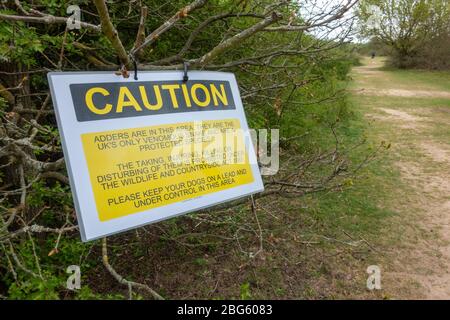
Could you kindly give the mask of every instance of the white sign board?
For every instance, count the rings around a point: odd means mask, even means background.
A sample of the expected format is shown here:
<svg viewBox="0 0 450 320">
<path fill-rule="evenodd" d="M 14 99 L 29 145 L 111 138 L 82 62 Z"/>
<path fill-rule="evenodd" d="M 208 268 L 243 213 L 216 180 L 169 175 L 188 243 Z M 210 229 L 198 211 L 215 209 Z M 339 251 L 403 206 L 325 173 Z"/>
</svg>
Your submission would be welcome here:
<svg viewBox="0 0 450 320">
<path fill-rule="evenodd" d="M 168 72 L 141 72 L 138 80 L 115 75 L 111 72 L 51 72 L 48 76 L 82 239 L 86 241 L 145 225 L 204 208 L 216 204 L 263 191 L 263 185 L 235 77 L 232 73 L 191 71 L 187 82 L 182 82 L 183 72 L 172 71 Z"/>
</svg>

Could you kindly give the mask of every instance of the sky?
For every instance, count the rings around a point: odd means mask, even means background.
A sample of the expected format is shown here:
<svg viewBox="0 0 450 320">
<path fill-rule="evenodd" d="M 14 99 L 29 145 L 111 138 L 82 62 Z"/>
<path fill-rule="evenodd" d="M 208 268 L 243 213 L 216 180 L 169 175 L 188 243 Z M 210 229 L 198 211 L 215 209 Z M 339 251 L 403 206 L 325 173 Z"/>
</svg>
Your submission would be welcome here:
<svg viewBox="0 0 450 320">
<path fill-rule="evenodd" d="M 348 0 L 299 0 L 301 7 L 300 11 L 304 16 L 308 16 L 322 14 L 326 12 L 334 11 L 333 8 L 342 7 Z M 328 28 L 319 28 L 312 31 L 311 33 L 318 37 L 325 37 L 329 39 L 333 39 L 339 37 L 348 32 L 352 18 L 354 16 L 354 12 L 355 4 L 354 8 L 347 12 L 342 19 L 338 22 L 334 22 L 332 26 L 336 28 L 330 31 Z M 352 41 L 357 42 L 358 40 L 353 31 L 353 36 L 350 36 L 348 40 L 352 39 Z M 345 21 L 344 25 L 338 25 Z"/>
</svg>

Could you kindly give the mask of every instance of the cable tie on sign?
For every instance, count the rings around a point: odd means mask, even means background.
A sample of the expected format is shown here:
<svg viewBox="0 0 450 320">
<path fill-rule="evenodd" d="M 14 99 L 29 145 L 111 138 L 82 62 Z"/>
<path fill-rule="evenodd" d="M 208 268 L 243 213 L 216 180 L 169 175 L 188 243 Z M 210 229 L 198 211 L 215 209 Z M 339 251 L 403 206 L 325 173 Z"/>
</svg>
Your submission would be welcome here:
<svg viewBox="0 0 450 320">
<path fill-rule="evenodd" d="M 183 77 L 183 82 L 187 82 L 189 80 L 188 73 L 188 69 L 189 63 L 185 61 L 183 63 L 184 72 Z"/>
<path fill-rule="evenodd" d="M 137 61 L 135 57 L 133 55 L 132 57 L 134 68 L 134 80 L 138 81 L 136 80 L 138 80 L 138 75 L 137 77 L 138 72 Z"/>
</svg>

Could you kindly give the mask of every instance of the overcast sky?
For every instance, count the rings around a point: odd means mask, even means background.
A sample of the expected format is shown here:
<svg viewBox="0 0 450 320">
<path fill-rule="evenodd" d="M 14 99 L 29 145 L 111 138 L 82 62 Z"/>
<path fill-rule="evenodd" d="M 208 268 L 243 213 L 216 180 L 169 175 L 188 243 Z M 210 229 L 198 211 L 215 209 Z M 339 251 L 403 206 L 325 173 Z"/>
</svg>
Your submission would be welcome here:
<svg viewBox="0 0 450 320">
<path fill-rule="evenodd" d="M 301 7 L 300 11 L 302 12 L 302 15 L 307 17 L 313 15 L 317 15 L 322 14 L 326 12 L 335 12 L 336 8 L 344 6 L 348 0 L 299 0 Z M 333 23 L 333 27 L 337 27 L 331 31 L 327 28 L 321 28 L 313 30 L 313 34 L 319 37 L 323 37 L 325 36 L 332 39 L 340 36 L 348 32 L 352 18 L 354 15 L 354 11 L 355 5 L 353 9 L 346 13 L 342 19 L 338 23 L 337 21 Z M 353 41 L 357 41 L 356 37 L 353 31 L 353 35 L 350 36 L 348 40 L 352 39 Z M 338 26 L 338 25 L 344 22 L 345 21 L 344 25 Z"/>
</svg>

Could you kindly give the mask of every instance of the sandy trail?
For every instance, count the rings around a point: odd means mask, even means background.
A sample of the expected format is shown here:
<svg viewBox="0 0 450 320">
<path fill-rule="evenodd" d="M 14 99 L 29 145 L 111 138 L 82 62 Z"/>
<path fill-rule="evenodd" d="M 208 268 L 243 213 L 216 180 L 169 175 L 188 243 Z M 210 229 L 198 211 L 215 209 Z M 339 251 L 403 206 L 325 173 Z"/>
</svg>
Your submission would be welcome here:
<svg viewBox="0 0 450 320">
<path fill-rule="evenodd" d="M 382 70 L 383 61 L 379 59 L 365 61 L 365 65 L 354 69 L 357 88 L 353 90 L 354 94 L 368 95 L 380 100 L 379 106 L 376 99 L 371 101 L 373 106 L 365 115 L 372 121 L 374 126 L 388 124 L 392 130 L 381 138 L 391 141 L 395 144 L 394 152 L 398 152 L 399 160 L 396 164 L 401 173 L 401 181 L 414 190 L 409 194 L 405 194 L 403 199 L 398 199 L 398 203 L 386 204 L 405 217 L 410 217 L 411 225 L 404 228 L 405 232 L 401 234 L 398 248 L 394 248 L 388 255 L 391 266 L 384 268 L 384 282 L 394 298 L 450 299 L 450 145 L 441 143 L 428 134 L 431 125 L 426 104 L 419 110 L 402 108 L 392 104 L 387 107 L 381 96 L 416 98 L 450 98 L 450 92 L 431 90 L 404 89 L 409 84 L 394 81 L 389 73 Z M 441 112 L 437 117 L 442 118 L 450 124 L 450 113 Z M 408 286 L 406 292 L 398 288 Z"/>
<path fill-rule="evenodd" d="M 355 93 L 364 95 L 377 96 L 390 96 L 403 97 L 424 98 L 450 98 L 450 92 L 433 90 L 434 91 L 418 90 L 394 89 L 376 89 L 366 88 L 368 89 L 355 90 Z"/>
</svg>

